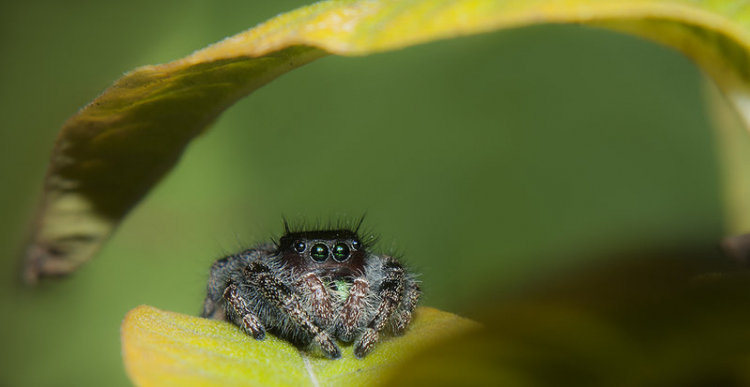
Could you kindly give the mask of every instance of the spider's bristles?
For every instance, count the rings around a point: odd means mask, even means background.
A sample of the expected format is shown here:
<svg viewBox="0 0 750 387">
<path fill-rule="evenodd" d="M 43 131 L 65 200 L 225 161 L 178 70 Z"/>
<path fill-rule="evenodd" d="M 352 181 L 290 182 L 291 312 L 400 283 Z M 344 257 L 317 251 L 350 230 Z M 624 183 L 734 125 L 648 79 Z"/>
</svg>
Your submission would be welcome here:
<svg viewBox="0 0 750 387">
<path fill-rule="evenodd" d="M 315 218 L 312 222 L 301 216 L 291 219 L 283 215 L 282 218 L 284 230 L 284 234 L 280 236 L 275 235 L 271 237 L 272 242 L 277 246 L 284 235 L 322 231 L 336 231 L 341 230 L 353 233 L 367 248 L 371 247 L 379 240 L 378 236 L 373 234 L 371 229 L 363 228 L 363 226 L 366 215 L 364 212 L 362 215 L 355 217 L 344 215 L 340 215 L 323 222 L 320 218 Z"/>
<path fill-rule="evenodd" d="M 356 225 L 353 230 L 355 234 L 359 235 L 359 231 L 364 221 L 366 214 L 367 213 L 363 213 L 359 218 L 359 219 L 355 221 L 356 223 Z"/>
</svg>

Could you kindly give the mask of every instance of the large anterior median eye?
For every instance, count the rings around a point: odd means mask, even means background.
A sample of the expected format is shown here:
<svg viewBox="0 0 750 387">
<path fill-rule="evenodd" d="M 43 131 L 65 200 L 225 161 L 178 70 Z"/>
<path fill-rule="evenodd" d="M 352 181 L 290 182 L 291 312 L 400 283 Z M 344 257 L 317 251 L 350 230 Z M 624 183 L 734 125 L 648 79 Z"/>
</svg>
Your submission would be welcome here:
<svg viewBox="0 0 750 387">
<path fill-rule="evenodd" d="M 341 262 L 347 260 L 350 254 L 350 250 L 347 244 L 343 243 L 337 243 L 333 248 L 333 254 L 334 260 Z"/>
<path fill-rule="evenodd" d="M 310 254 L 313 259 L 314 260 L 318 262 L 322 262 L 326 260 L 329 254 L 327 246 L 324 244 L 319 244 L 321 243 L 313 245 L 310 251 Z"/>
</svg>

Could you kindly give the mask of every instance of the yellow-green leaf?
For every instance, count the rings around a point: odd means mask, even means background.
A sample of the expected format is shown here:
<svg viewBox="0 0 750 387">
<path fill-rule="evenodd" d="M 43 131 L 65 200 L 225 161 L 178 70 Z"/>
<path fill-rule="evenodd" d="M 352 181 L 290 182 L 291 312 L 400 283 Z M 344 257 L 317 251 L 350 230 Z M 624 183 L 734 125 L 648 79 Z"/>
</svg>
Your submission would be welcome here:
<svg viewBox="0 0 750 387">
<path fill-rule="evenodd" d="M 234 102 L 283 73 L 330 53 L 342 55 L 365 55 L 436 40 L 542 23 L 580 23 L 634 33 L 679 49 L 692 58 L 711 75 L 747 124 L 750 120 L 750 62 L 748 58 L 750 18 L 750 5 L 743 1 L 672 0 L 341 0 L 320 2 L 277 17 L 255 28 L 224 40 L 179 60 L 162 65 L 142 67 L 127 74 L 64 124 L 53 152 L 31 242 L 26 254 L 25 277 L 30 283 L 42 276 L 62 275 L 72 271 L 95 254 L 123 217 L 176 163 L 187 144 L 213 122 L 220 113 Z"/>
<path fill-rule="evenodd" d="M 484 329 L 434 345 L 400 366 L 392 380 L 402 385 L 451 386 L 577 386 L 621 386 L 656 387 L 665 386 L 750 386 L 750 330 L 746 327 L 750 316 L 750 277 L 745 269 L 730 262 L 713 247 L 694 245 L 677 248 L 639 251 L 616 256 L 600 257 L 599 263 L 570 271 L 537 284 L 530 291 L 499 303 L 483 305 L 485 312 L 481 319 Z"/>
<path fill-rule="evenodd" d="M 230 323 L 206 319 L 164 311 L 148 306 L 141 306 L 130 311 L 122 323 L 121 334 L 124 361 L 128 375 L 137 386 L 179 387 L 202 386 L 318 386 L 370 386 L 377 385 L 387 379 L 397 366 L 428 345 L 478 329 L 479 325 L 473 321 L 431 308 L 419 308 L 406 334 L 399 337 L 387 337 L 364 359 L 354 359 L 351 345 L 342 346 L 343 358 L 331 360 L 301 351 L 284 341 L 269 335 L 262 341 L 255 340 Z"/>
</svg>

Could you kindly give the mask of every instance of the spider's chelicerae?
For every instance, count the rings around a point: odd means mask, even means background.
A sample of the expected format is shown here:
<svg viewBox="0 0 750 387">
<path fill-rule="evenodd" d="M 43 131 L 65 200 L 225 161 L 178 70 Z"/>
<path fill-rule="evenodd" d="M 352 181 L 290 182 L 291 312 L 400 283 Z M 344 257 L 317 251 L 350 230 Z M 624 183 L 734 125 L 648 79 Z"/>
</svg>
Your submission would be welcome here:
<svg viewBox="0 0 750 387">
<path fill-rule="evenodd" d="M 263 244 L 242 252 L 219 259 L 212 265 L 202 316 L 230 321 L 258 340 L 262 340 L 268 331 L 299 346 L 319 349 L 330 359 L 340 358 L 341 352 L 335 340 L 354 343 L 354 355 L 360 359 L 370 352 L 382 332 L 403 333 L 410 321 L 420 295 L 420 289 L 412 274 L 394 257 L 374 254 L 368 251 L 369 245 L 363 242 L 355 229 L 335 229 L 291 231 L 286 226 L 286 233 L 275 243 Z"/>
</svg>

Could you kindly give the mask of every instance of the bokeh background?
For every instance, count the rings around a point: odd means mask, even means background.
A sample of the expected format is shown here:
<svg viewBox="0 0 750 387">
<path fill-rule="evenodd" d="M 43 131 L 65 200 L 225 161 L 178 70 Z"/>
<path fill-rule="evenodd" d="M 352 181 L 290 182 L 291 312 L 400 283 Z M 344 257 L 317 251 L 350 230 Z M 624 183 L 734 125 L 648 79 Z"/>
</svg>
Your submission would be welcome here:
<svg viewBox="0 0 750 387">
<path fill-rule="evenodd" d="M 71 277 L 29 289 L 18 284 L 18 260 L 56 133 L 62 123 L 123 73 L 141 65 L 168 62 L 307 2 L 299 0 L 254 1 L 140 0 L 127 2 L 34 0 L 0 2 L 0 272 L 0 386 L 130 386 L 120 359 L 119 324 L 127 311 L 141 304 L 189 314 L 199 313 L 208 269 L 214 259 L 282 232 L 281 217 L 332 220 L 367 213 L 366 226 L 381 236 L 380 249 L 398 252 L 420 274 L 425 291 L 424 304 L 471 317 L 486 303 L 581 265 L 601 253 L 646 244 L 715 243 L 723 234 L 721 195 L 715 136 L 706 104 L 703 73 L 679 53 L 631 36 L 577 26 L 537 26 L 424 45 L 390 53 L 355 58 L 327 57 L 280 78 L 231 107 L 208 132 L 189 147 L 178 167 L 133 211 L 98 257 Z"/>
</svg>

